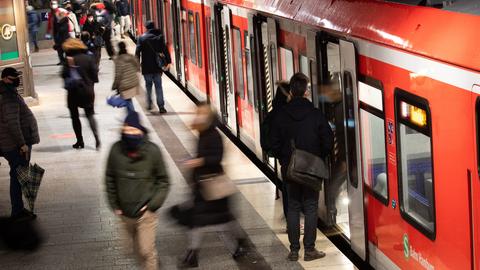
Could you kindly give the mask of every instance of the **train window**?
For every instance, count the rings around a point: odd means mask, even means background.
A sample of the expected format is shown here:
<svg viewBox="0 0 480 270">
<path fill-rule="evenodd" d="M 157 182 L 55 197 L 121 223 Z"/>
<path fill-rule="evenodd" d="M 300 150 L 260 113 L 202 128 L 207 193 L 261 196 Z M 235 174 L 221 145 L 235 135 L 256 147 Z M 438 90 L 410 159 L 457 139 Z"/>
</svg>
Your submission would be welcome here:
<svg viewBox="0 0 480 270">
<path fill-rule="evenodd" d="M 245 93 L 244 95 L 245 90 L 244 86 L 243 67 L 242 54 L 241 33 L 239 29 L 237 28 L 232 27 L 233 41 L 233 51 L 234 65 L 235 77 L 234 75 L 235 81 L 235 89 L 237 90 L 237 94 L 239 95 L 241 99 L 245 99 Z"/>
<path fill-rule="evenodd" d="M 195 64 L 197 63 L 196 58 L 197 54 L 196 49 L 195 29 L 194 22 L 194 17 L 192 12 L 190 10 L 188 13 L 188 25 L 190 48 L 190 59 L 193 64 Z"/>
<path fill-rule="evenodd" d="M 309 61 L 307 57 L 303 55 L 300 55 L 299 58 L 300 68 L 300 72 L 301 72 L 306 75 L 310 78 L 310 68 Z"/>
<path fill-rule="evenodd" d="M 386 158 L 385 122 L 384 118 L 382 86 L 380 82 L 373 84 L 368 84 L 363 82 L 359 82 L 358 88 L 360 104 L 360 121 L 362 153 L 363 178 L 367 187 L 372 191 L 376 198 L 383 202 L 384 204 L 388 204 L 388 178 Z"/>
<path fill-rule="evenodd" d="M 198 67 L 202 68 L 202 52 L 203 52 L 201 44 L 201 40 L 200 21 L 200 17 L 198 11 L 195 15 L 196 25 L 196 40 L 197 44 L 198 60 Z"/>
<path fill-rule="evenodd" d="M 294 73 L 294 65 L 293 52 L 292 50 L 281 47 L 280 48 L 280 79 L 283 80 L 290 80 Z"/>
<path fill-rule="evenodd" d="M 434 186 L 433 179 L 434 181 L 432 154 L 431 119 L 427 100 L 411 94 L 396 88 L 395 95 L 395 103 L 397 127 L 397 145 L 399 169 L 398 171 L 400 208 L 403 217 L 428 237 L 433 240 L 435 236 Z"/>
<path fill-rule="evenodd" d="M 206 33 L 208 42 L 206 43 L 207 47 L 208 55 L 207 57 L 209 61 L 208 64 L 209 65 L 208 69 L 210 74 L 213 74 L 213 65 L 212 61 L 213 57 L 211 39 L 212 39 L 211 32 L 211 19 L 210 17 L 206 17 Z"/>
<path fill-rule="evenodd" d="M 254 96 L 253 74 L 251 61 L 251 57 L 250 46 L 251 46 L 248 31 L 244 31 L 244 37 L 245 47 L 249 49 L 245 49 L 245 60 L 247 72 L 246 76 L 247 82 L 247 93 L 248 97 L 247 97 L 249 105 L 253 105 Z"/>
</svg>

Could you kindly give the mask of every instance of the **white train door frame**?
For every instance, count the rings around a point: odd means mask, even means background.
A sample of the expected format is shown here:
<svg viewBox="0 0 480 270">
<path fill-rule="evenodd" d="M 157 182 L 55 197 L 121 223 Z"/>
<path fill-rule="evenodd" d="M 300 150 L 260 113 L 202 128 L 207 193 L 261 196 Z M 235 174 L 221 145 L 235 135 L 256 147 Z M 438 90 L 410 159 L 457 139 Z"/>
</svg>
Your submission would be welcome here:
<svg viewBox="0 0 480 270">
<path fill-rule="evenodd" d="M 363 185 L 361 179 L 361 167 L 359 163 L 361 161 L 360 136 L 358 120 L 359 119 L 358 100 L 358 88 L 356 54 L 354 43 L 343 40 L 339 40 L 340 50 L 340 65 L 345 108 L 344 112 L 347 125 L 345 130 L 347 155 L 349 157 L 347 161 L 347 173 L 348 175 L 347 188 L 349 200 L 349 215 L 350 237 L 351 247 L 354 252 L 364 260 L 366 259 L 366 240 Z"/>
</svg>

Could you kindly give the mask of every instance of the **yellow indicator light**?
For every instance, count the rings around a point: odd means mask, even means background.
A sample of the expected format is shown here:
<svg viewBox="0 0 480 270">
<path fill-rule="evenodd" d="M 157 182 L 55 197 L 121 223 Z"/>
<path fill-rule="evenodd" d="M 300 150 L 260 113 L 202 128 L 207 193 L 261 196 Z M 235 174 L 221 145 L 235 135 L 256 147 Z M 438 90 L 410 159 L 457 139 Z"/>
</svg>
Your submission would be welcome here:
<svg viewBox="0 0 480 270">
<path fill-rule="evenodd" d="M 421 127 L 425 127 L 427 124 L 427 115 L 425 110 L 410 105 L 410 121 L 414 124 Z"/>
</svg>

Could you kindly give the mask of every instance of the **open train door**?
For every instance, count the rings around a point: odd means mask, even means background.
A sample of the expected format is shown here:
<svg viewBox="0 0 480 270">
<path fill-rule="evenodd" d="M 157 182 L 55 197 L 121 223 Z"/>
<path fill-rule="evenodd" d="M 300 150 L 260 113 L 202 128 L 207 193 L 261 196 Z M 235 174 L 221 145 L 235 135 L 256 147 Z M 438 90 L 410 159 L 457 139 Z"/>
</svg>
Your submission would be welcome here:
<svg viewBox="0 0 480 270">
<path fill-rule="evenodd" d="M 472 86 L 472 102 L 475 107 L 474 129 L 472 130 L 476 132 L 476 159 L 477 163 L 473 165 L 476 170 L 471 171 L 467 170 L 469 185 L 469 207 L 470 219 L 471 249 L 472 265 L 471 269 L 476 270 L 480 269 L 480 83 Z"/>
<path fill-rule="evenodd" d="M 232 61 L 233 58 L 232 53 L 231 30 L 231 11 L 227 6 L 223 6 L 221 13 L 221 19 L 220 17 L 221 27 L 221 53 L 222 69 L 220 74 L 223 76 L 223 82 L 221 92 L 223 92 L 223 101 L 226 109 L 223 112 L 223 118 L 224 122 L 234 135 L 238 136 L 238 131 L 236 97 L 235 87 L 233 82 Z"/>
<path fill-rule="evenodd" d="M 174 64 L 176 72 L 176 78 L 180 81 L 182 85 L 185 85 L 185 68 L 184 63 L 185 59 L 182 46 L 183 45 L 181 37 L 183 36 L 182 34 L 181 9 L 179 0 L 171 0 L 171 18 L 173 26 L 173 38 L 174 54 L 175 52 L 174 59 L 176 60 Z"/>
<path fill-rule="evenodd" d="M 348 209 L 351 247 L 353 251 L 363 259 L 366 260 L 366 243 L 365 226 L 364 203 L 364 198 L 362 181 L 360 181 L 361 171 L 361 166 L 356 162 L 361 160 L 360 151 L 360 135 L 358 121 L 359 117 L 358 100 L 358 89 L 356 55 L 354 44 L 351 42 L 343 40 L 339 40 L 340 50 L 340 66 L 341 84 L 343 89 L 345 129 L 345 147 L 347 154 L 347 163 L 346 161 L 347 175 Z"/>
</svg>

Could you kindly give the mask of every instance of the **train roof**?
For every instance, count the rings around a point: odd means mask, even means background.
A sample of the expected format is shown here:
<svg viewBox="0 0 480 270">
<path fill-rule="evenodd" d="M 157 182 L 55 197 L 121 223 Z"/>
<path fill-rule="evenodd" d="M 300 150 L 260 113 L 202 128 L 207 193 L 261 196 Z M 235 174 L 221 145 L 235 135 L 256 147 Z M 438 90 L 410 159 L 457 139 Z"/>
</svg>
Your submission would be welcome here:
<svg viewBox="0 0 480 270">
<path fill-rule="evenodd" d="M 319 27 L 343 34 L 352 36 L 401 49 L 445 62 L 473 70 L 480 71 L 480 31 L 480 16 L 422 6 L 416 6 L 390 2 L 366 0 L 233 0 L 222 0 L 226 3 L 252 9 L 297 21 L 306 24 Z"/>
</svg>

